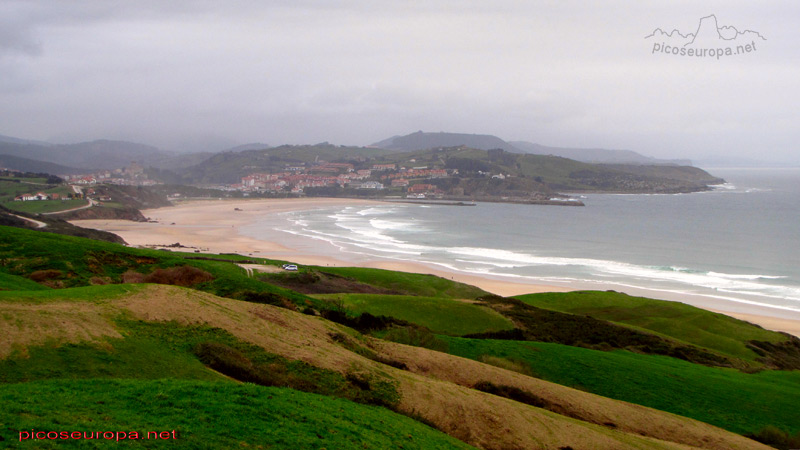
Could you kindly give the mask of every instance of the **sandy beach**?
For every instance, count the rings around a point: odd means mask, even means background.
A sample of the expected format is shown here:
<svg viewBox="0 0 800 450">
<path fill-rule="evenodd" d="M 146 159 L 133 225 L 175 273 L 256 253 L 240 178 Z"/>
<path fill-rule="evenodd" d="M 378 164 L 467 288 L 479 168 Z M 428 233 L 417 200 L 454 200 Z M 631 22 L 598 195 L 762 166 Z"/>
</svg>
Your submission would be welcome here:
<svg viewBox="0 0 800 450">
<path fill-rule="evenodd" d="M 142 213 L 152 221 L 147 223 L 118 220 L 85 220 L 72 222 L 79 226 L 107 231 L 120 235 L 130 246 L 165 247 L 176 244 L 186 247 L 179 250 L 215 253 L 233 253 L 289 261 L 304 265 L 335 266 L 360 266 L 418 273 L 428 273 L 476 286 L 495 294 L 505 296 L 542 292 L 562 292 L 587 288 L 582 286 L 557 286 L 521 283 L 450 271 L 440 267 L 411 262 L 387 260 L 354 261 L 344 258 L 333 249 L 306 243 L 300 249 L 296 239 L 290 239 L 277 232 L 262 240 L 241 234 L 240 228 L 253 223 L 263 215 L 340 205 L 377 204 L 375 201 L 352 199 L 310 198 L 304 199 L 211 200 L 183 202 L 171 207 L 147 210 Z M 768 329 L 785 332 L 800 336 L 800 314 L 701 297 L 676 298 L 652 292 L 628 292 L 629 294 L 680 301 L 742 319 Z"/>
</svg>

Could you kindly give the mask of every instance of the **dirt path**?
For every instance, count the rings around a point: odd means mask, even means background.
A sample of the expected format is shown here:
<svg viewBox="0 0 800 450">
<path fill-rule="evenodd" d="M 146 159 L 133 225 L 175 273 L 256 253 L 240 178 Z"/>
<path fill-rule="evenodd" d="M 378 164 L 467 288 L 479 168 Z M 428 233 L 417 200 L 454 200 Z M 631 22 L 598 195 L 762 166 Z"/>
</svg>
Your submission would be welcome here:
<svg viewBox="0 0 800 450">
<path fill-rule="evenodd" d="M 90 208 L 97 205 L 95 201 L 91 199 L 87 199 L 89 203 L 86 205 L 79 207 L 66 210 L 44 213 L 40 213 L 43 215 L 54 215 L 66 213 Z"/>
<path fill-rule="evenodd" d="M 279 268 L 274 266 L 257 264 L 236 264 L 242 268 L 246 271 L 248 277 L 253 277 L 254 272 L 273 273 L 277 273 L 283 271 Z"/>
<path fill-rule="evenodd" d="M 13 216 L 18 218 L 35 224 L 37 228 L 43 228 L 47 227 L 47 224 L 43 222 L 36 220 L 17 215 L 13 214 L 10 214 Z"/>
</svg>

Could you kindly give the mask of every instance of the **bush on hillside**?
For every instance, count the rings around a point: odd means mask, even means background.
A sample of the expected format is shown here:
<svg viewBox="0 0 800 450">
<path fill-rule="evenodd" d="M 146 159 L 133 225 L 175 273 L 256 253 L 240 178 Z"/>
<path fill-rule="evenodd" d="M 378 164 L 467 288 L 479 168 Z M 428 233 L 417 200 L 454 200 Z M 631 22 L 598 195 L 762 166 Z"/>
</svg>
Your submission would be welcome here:
<svg viewBox="0 0 800 450">
<path fill-rule="evenodd" d="M 188 287 L 201 283 L 214 280 L 214 278 L 211 274 L 201 269 L 191 266 L 177 266 L 164 269 L 157 269 L 149 274 L 143 274 L 130 270 L 121 275 L 123 283 L 150 283 L 181 286 Z"/>
<path fill-rule="evenodd" d="M 249 382 L 265 386 L 287 387 L 301 391 L 334 396 L 365 404 L 370 404 L 393 408 L 401 399 L 394 383 L 380 378 L 372 374 L 349 372 L 344 377 L 332 371 L 311 366 L 301 362 L 293 362 L 274 355 L 270 362 L 256 363 L 239 350 L 221 343 L 208 341 L 195 346 L 194 353 L 205 365 L 216 371 L 240 381 Z"/>
<path fill-rule="evenodd" d="M 345 308 L 339 309 L 322 310 L 321 316 L 326 319 L 352 328 L 360 332 L 365 333 L 373 331 L 384 330 L 393 325 L 405 326 L 410 325 L 409 322 L 391 317 L 381 315 L 375 316 L 369 313 L 363 313 L 355 317 L 349 317 Z"/>
<path fill-rule="evenodd" d="M 786 432 L 774 426 L 767 426 L 756 433 L 745 435 L 749 438 L 781 450 L 800 449 L 800 433 L 798 433 L 793 436 Z"/>
<path fill-rule="evenodd" d="M 57 279 L 62 277 L 62 272 L 58 270 L 52 269 L 48 269 L 44 270 L 39 270 L 32 273 L 27 277 L 33 281 L 41 283 L 47 281 Z"/>
</svg>

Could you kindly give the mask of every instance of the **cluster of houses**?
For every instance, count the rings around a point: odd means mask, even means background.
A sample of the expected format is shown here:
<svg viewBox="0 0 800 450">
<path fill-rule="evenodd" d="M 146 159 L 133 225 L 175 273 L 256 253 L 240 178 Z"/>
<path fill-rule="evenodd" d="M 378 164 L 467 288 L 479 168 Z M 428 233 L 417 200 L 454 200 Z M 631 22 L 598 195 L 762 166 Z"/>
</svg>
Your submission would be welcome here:
<svg viewBox="0 0 800 450">
<path fill-rule="evenodd" d="M 149 178 L 142 166 L 136 162 L 132 162 L 128 167 L 112 170 L 102 170 L 91 174 L 65 175 L 61 177 L 71 184 L 84 185 L 92 185 L 100 183 L 121 185 L 150 186 L 156 185 L 161 183 Z"/>
<path fill-rule="evenodd" d="M 69 200 L 70 198 L 66 196 L 63 196 L 57 193 L 53 193 L 49 194 L 41 192 L 34 194 L 23 194 L 15 197 L 13 201 L 33 201 L 56 200 Z"/>
<path fill-rule="evenodd" d="M 250 192 L 274 192 L 289 191 L 295 193 L 302 193 L 304 188 L 315 187 L 340 186 L 350 186 L 363 181 L 371 176 L 371 170 L 355 170 L 353 165 L 348 163 L 325 163 L 311 167 L 299 166 L 287 166 L 285 171 L 280 173 L 254 173 L 241 178 L 241 184 L 233 185 L 234 189 Z"/>
<path fill-rule="evenodd" d="M 412 180 L 443 178 L 457 174 L 457 171 L 441 169 L 430 169 L 426 167 L 398 168 L 396 164 L 375 164 L 369 169 L 357 169 L 350 163 L 325 163 L 308 166 L 287 166 L 282 173 L 253 173 L 241 178 L 241 183 L 233 185 L 230 188 L 247 192 L 288 192 L 300 194 L 307 188 L 336 186 L 362 190 L 382 190 L 386 188 L 384 183 L 388 181 L 392 187 L 400 187 L 407 191 L 410 197 L 441 196 L 444 192 L 430 184 L 412 184 Z"/>
</svg>

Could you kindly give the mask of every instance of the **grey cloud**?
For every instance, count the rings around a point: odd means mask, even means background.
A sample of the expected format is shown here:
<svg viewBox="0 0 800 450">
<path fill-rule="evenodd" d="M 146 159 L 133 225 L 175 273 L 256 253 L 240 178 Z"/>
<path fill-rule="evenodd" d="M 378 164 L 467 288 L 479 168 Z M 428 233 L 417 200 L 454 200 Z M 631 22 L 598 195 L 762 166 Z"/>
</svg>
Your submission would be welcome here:
<svg viewBox="0 0 800 450">
<path fill-rule="evenodd" d="M 55 136 L 72 139 L 123 138 L 177 148 L 200 148 L 197 137 L 210 142 L 312 143 L 322 141 L 365 145 L 389 136 L 418 130 L 487 133 L 550 145 L 628 148 L 658 157 L 688 157 L 701 152 L 757 154 L 754 142 L 767 142 L 777 156 L 793 159 L 799 136 L 796 84 L 798 77 L 800 5 L 786 0 L 763 9 L 750 4 L 732 4 L 713 11 L 723 23 L 758 29 L 770 39 L 755 54 L 736 59 L 696 61 L 653 55 L 644 36 L 658 26 L 687 27 L 709 12 L 688 1 L 643 3 L 558 1 L 321 1 L 105 1 L 10 1 L 0 2 L 0 134 L 39 139 Z"/>
</svg>

